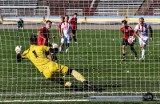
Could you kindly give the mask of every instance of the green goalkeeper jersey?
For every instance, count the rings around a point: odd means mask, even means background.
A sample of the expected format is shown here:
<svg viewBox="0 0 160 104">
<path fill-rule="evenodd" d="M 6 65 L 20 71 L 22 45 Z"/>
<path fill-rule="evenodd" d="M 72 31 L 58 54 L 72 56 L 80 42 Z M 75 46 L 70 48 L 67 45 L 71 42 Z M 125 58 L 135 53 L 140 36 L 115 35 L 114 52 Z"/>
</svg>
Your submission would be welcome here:
<svg viewBox="0 0 160 104">
<path fill-rule="evenodd" d="M 18 24 L 18 28 L 22 28 L 23 26 L 23 20 L 20 20 L 16 23 Z"/>
</svg>

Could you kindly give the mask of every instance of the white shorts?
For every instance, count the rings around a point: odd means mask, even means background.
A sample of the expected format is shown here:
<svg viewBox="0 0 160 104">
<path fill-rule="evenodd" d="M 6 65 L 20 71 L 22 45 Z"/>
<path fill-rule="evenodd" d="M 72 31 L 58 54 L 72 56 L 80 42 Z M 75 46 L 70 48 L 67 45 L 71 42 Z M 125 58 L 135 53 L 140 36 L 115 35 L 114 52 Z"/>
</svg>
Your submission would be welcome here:
<svg viewBox="0 0 160 104">
<path fill-rule="evenodd" d="M 70 36 L 65 37 L 65 35 L 62 39 L 61 37 L 61 43 L 70 43 Z"/>
<path fill-rule="evenodd" d="M 148 41 L 148 37 L 144 37 L 146 38 L 142 38 L 142 40 L 139 40 L 139 44 L 142 48 L 143 45 L 147 45 Z"/>
</svg>

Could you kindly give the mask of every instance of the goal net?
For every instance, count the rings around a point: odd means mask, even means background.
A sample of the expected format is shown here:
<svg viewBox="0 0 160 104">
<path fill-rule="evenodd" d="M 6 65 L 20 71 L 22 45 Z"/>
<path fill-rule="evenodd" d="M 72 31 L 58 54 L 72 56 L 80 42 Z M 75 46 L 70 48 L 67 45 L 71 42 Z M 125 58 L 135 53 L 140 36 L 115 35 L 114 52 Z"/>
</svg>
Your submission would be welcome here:
<svg viewBox="0 0 160 104">
<path fill-rule="evenodd" d="M 34 102 L 38 101 L 42 102 L 57 101 L 87 101 L 99 99 L 107 101 L 133 101 L 144 100 L 143 95 L 148 92 L 153 94 L 154 99 L 160 97 L 160 82 L 159 78 L 160 72 L 160 39 L 159 35 L 160 31 L 160 10 L 159 8 L 160 4 L 159 0 L 84 0 L 34 0 L 36 1 L 28 0 L 0 0 L 0 17 L 1 15 L 0 24 L 0 70 L 1 74 L 0 83 L 0 102 Z M 49 39 L 49 43 L 55 43 L 60 45 L 61 41 L 61 38 L 59 38 L 58 25 L 60 21 L 60 16 L 69 15 L 69 21 L 75 12 L 78 14 L 77 18 L 77 29 L 76 33 L 77 43 L 72 39 L 70 43 L 68 53 L 66 53 L 66 46 L 64 46 L 64 51 L 56 54 L 58 60 L 58 64 L 65 65 L 72 69 L 73 69 L 82 74 L 86 80 L 87 80 L 98 89 L 96 91 L 91 88 L 87 88 L 81 81 L 77 81 L 72 74 L 63 76 L 61 77 L 70 82 L 83 90 L 79 91 L 74 91 L 70 88 L 44 77 L 43 72 L 41 73 L 30 60 L 26 59 L 22 60 L 22 62 L 17 62 L 15 50 L 15 46 L 22 46 L 22 53 L 30 47 L 29 38 L 32 34 L 38 37 L 37 33 L 41 27 L 45 26 L 45 21 L 50 20 L 53 22 L 50 30 L 50 36 L 57 36 L 57 38 Z M 151 42 L 150 37 L 151 32 L 149 30 L 149 38 L 145 50 L 145 60 L 140 60 L 142 52 L 139 44 L 139 40 L 137 37 L 134 47 L 137 53 L 136 60 L 130 48 L 130 45 L 124 45 L 123 37 L 123 33 L 119 30 L 122 26 L 121 21 L 125 19 L 132 28 L 134 30 L 139 21 L 139 17 L 144 17 L 145 22 L 151 26 L 153 31 L 153 39 Z M 20 17 L 24 22 L 23 28 L 18 28 L 17 21 L 18 23 Z M 121 48 L 125 46 L 125 59 Z"/>
</svg>

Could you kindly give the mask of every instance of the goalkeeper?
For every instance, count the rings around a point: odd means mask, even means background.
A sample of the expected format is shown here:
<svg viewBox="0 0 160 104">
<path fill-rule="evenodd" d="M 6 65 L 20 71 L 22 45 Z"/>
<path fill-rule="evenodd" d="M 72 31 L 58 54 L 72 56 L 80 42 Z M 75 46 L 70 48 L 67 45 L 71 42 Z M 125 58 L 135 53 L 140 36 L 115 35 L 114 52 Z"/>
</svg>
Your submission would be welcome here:
<svg viewBox="0 0 160 104">
<path fill-rule="evenodd" d="M 17 27 L 18 29 L 22 29 L 23 31 L 24 27 L 24 22 L 22 18 L 21 17 L 17 23 Z"/>
<path fill-rule="evenodd" d="M 65 81 L 62 77 L 66 75 L 71 75 L 76 79 L 84 84 L 86 87 L 95 91 L 97 91 L 97 88 L 89 83 L 80 73 L 75 70 L 73 70 L 64 65 L 57 64 L 57 63 L 52 61 L 46 57 L 45 53 L 47 52 L 56 53 L 58 52 L 58 48 L 51 48 L 47 46 L 38 46 L 37 43 L 37 37 L 35 35 L 31 35 L 30 40 L 30 47 L 26 51 L 25 50 L 21 56 L 21 47 L 18 47 L 18 45 L 15 49 L 17 56 L 17 62 L 21 62 L 21 60 L 26 58 L 30 60 L 36 67 L 45 77 L 47 79 L 53 80 L 56 81 L 61 84 L 67 87 L 69 87 L 73 90 L 75 91 L 79 91 L 78 87 L 75 85 L 74 85 L 69 81 Z"/>
</svg>

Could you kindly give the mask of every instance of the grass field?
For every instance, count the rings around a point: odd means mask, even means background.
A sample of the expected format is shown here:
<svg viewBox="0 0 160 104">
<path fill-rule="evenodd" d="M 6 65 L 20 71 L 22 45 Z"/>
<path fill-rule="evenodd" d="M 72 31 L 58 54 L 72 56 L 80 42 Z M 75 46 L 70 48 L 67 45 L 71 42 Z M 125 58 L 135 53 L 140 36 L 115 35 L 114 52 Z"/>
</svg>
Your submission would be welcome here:
<svg viewBox="0 0 160 104">
<path fill-rule="evenodd" d="M 54 82 L 45 79 L 41 73 L 35 68 L 29 60 L 24 60 L 20 63 L 16 63 L 15 46 L 22 45 L 24 51 L 29 47 L 28 40 L 30 34 L 36 34 L 38 30 L 20 30 L 17 35 L 16 30 L 6 29 L 4 30 L 0 30 L 0 58 L 1 56 L 0 65 L 0 70 L 1 74 L 0 79 L 0 101 L 9 100 L 62 100 L 87 99 L 88 96 L 113 96 L 126 95 L 142 95 L 146 92 L 153 92 L 156 97 L 158 97 L 160 92 L 160 67 L 159 63 L 160 51 L 159 52 L 160 46 L 160 30 L 154 30 L 154 41 L 149 43 L 147 47 L 145 63 L 138 60 L 134 60 L 134 57 L 130 51 L 129 47 L 127 47 L 127 60 L 122 62 L 121 57 L 121 47 L 122 35 L 119 30 L 78 30 L 77 36 L 79 41 L 78 45 L 71 41 L 70 49 L 68 54 L 64 53 L 57 54 L 60 64 L 64 64 L 72 68 L 77 70 L 83 74 L 85 78 L 92 82 L 93 84 L 103 88 L 103 92 L 99 92 L 99 93 L 87 90 L 83 92 L 74 92 Z M 71 77 L 66 75 L 65 79 L 73 82 L 73 83 L 82 87 L 82 84 Z M 141 53 L 138 41 L 135 43 L 135 47 L 138 53 L 138 57 L 140 57 Z M 50 42 L 60 43 L 60 39 L 58 38 L 56 39 L 51 39 Z M 57 30 L 51 30 L 51 33 L 57 34 Z"/>
</svg>

